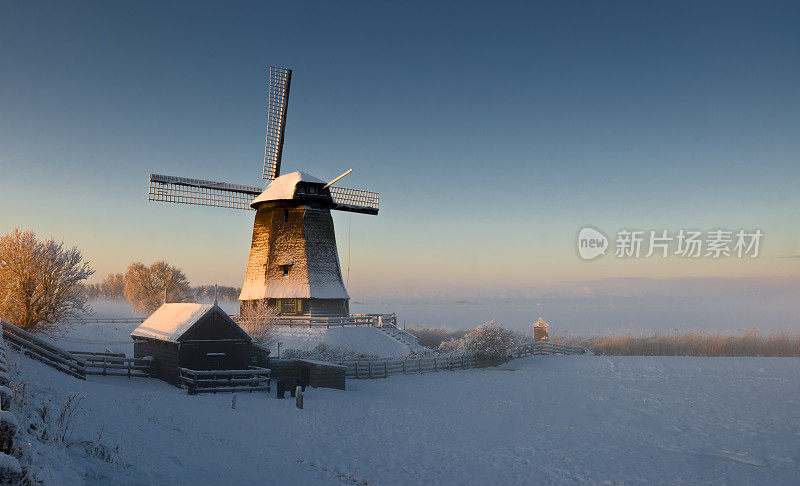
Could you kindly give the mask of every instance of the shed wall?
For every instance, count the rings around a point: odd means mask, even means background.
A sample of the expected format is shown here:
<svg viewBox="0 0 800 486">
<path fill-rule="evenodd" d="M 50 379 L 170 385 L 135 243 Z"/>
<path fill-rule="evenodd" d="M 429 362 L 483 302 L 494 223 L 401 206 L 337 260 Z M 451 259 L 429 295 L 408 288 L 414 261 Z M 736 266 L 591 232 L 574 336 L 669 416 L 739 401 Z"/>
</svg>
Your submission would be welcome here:
<svg viewBox="0 0 800 486">
<path fill-rule="evenodd" d="M 150 356 L 155 359 L 154 364 L 153 376 L 168 382 L 169 384 L 177 385 L 178 379 L 178 368 L 179 364 L 177 344 L 168 342 L 142 339 L 138 339 L 134 341 L 134 357 L 139 358 Z"/>
</svg>

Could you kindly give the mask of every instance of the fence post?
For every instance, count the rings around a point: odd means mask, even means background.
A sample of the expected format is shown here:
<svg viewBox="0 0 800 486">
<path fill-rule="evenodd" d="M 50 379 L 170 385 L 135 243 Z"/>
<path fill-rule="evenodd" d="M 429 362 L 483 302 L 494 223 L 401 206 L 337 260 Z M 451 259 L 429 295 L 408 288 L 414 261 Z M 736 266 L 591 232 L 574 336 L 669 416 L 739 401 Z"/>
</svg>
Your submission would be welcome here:
<svg viewBox="0 0 800 486">
<path fill-rule="evenodd" d="M 368 362 L 368 376 L 371 380 L 372 376 L 372 362 L 371 358 Z"/>
<path fill-rule="evenodd" d="M 422 373 L 422 369 L 421 362 L 422 358 L 418 358 L 418 369 L 420 374 Z"/>
<path fill-rule="evenodd" d="M 106 356 L 103 356 L 103 371 L 102 373 L 104 377 L 106 374 L 106 366 L 107 360 Z"/>
<path fill-rule="evenodd" d="M 358 359 L 356 360 L 355 373 L 355 378 L 358 379 L 359 379 L 359 370 L 360 360 Z"/>
<path fill-rule="evenodd" d="M 385 374 L 384 378 L 388 378 L 388 365 L 389 359 L 387 358 L 385 362 Z"/>
<path fill-rule="evenodd" d="M 404 358 L 402 364 L 402 374 L 405 375 L 406 373 L 406 358 Z"/>
<path fill-rule="evenodd" d="M 437 358 L 438 357 L 434 356 L 434 371 L 437 372 L 438 372 L 437 362 Z"/>
</svg>

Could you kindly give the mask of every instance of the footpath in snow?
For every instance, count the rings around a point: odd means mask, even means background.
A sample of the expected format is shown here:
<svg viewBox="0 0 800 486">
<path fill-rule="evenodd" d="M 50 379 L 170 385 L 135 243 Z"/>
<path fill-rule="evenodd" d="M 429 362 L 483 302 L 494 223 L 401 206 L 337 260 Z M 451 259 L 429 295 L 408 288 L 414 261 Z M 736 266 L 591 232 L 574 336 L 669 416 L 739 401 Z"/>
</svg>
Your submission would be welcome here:
<svg viewBox="0 0 800 486">
<path fill-rule="evenodd" d="M 191 396 L 158 380 L 92 376 L 84 383 L 11 351 L 8 362 L 17 382 L 27 380 L 31 406 L 46 399 L 57 407 L 71 392 L 83 397 L 72 427 L 72 441 L 101 439 L 110 449 L 119 448 L 110 462 L 89 456 L 80 448 L 42 450 L 40 460 L 49 462 L 54 484 L 229 484 L 277 483 L 300 484 L 555 484 L 588 483 L 793 484 L 800 475 L 800 360 L 791 358 L 736 358 L 537 356 L 515 360 L 502 367 L 393 377 L 383 380 L 348 381 L 348 390 L 307 389 L 304 411 L 296 409 L 292 400 L 273 400 L 260 393 L 237 394 L 237 409 L 231 410 L 231 394 Z"/>
</svg>

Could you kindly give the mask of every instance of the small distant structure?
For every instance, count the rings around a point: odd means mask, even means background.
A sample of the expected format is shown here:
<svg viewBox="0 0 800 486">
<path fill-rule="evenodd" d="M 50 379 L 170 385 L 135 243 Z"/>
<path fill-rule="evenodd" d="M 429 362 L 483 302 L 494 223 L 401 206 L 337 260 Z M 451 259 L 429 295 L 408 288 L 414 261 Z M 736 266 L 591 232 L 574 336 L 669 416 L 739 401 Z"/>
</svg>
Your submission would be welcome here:
<svg viewBox="0 0 800 486">
<path fill-rule="evenodd" d="M 134 357 L 141 358 L 149 356 L 155 358 L 155 369 L 152 375 L 177 386 L 179 381 L 179 368 L 187 368 L 193 370 L 244 370 L 254 361 L 264 361 L 268 358 L 262 355 L 269 352 L 261 347 L 253 344 L 252 339 L 229 315 L 216 304 L 207 305 L 194 303 L 165 303 L 131 333 L 134 343 Z"/>
<path fill-rule="evenodd" d="M 537 322 L 533 324 L 534 336 L 534 341 L 539 342 L 548 341 L 548 329 L 549 325 L 540 317 Z"/>
</svg>

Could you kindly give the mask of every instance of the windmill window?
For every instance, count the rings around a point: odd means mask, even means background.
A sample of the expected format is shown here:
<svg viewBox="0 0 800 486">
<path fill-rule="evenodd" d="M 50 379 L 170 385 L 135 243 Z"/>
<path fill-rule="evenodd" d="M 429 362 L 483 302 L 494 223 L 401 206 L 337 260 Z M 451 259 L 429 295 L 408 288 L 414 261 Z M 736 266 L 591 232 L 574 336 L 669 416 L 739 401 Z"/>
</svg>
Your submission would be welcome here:
<svg viewBox="0 0 800 486">
<path fill-rule="evenodd" d="M 289 218 L 289 214 L 288 210 L 284 210 L 283 213 L 284 219 L 284 223 L 287 223 Z"/>
<path fill-rule="evenodd" d="M 288 276 L 291 265 L 280 265 L 281 268 L 283 276 Z"/>
</svg>

